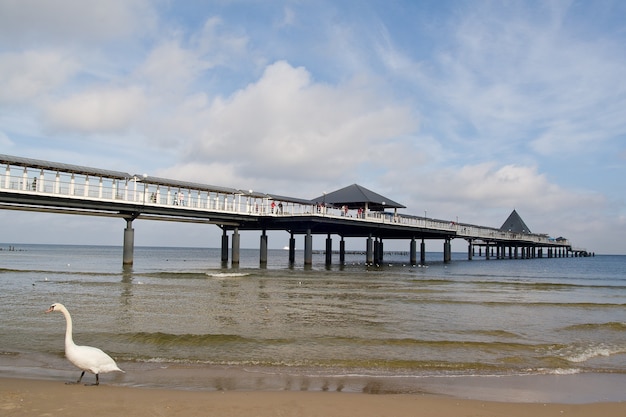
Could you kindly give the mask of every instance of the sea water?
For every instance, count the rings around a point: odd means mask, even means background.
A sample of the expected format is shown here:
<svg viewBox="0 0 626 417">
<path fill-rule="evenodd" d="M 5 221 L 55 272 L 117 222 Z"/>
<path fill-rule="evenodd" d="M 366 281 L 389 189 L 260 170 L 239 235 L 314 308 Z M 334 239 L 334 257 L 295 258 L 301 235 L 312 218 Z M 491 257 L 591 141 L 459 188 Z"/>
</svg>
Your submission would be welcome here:
<svg viewBox="0 0 626 417">
<path fill-rule="evenodd" d="M 302 265 L 303 252 L 296 252 L 296 264 L 290 266 L 286 250 L 270 250 L 266 267 L 259 265 L 259 250 L 242 250 L 239 268 L 220 263 L 220 249 L 136 247 L 133 267 L 122 267 L 122 247 L 3 244 L 0 253 L 0 375 L 16 375 L 74 377 L 79 374 L 63 356 L 65 322 L 61 314 L 42 314 L 54 302 L 63 303 L 73 316 L 75 343 L 96 346 L 108 352 L 128 373 L 100 378 L 127 385 L 196 387 L 210 389 L 303 389 L 303 375 L 307 377 L 304 389 L 354 390 L 354 378 L 365 382 L 362 391 L 379 389 L 371 381 L 400 381 L 394 385 L 401 392 L 415 390 L 416 378 L 508 377 L 530 375 L 600 375 L 623 378 L 626 373 L 626 256 L 601 256 L 581 258 L 490 259 L 478 258 L 468 262 L 465 254 L 454 254 L 452 263 L 442 263 L 440 253 L 428 253 L 426 266 L 410 265 L 407 253 L 386 254 L 383 265 L 366 266 L 364 253 L 349 254 L 342 266 L 335 254 L 332 265 L 326 267 L 323 254 L 314 255 L 313 266 Z"/>
</svg>

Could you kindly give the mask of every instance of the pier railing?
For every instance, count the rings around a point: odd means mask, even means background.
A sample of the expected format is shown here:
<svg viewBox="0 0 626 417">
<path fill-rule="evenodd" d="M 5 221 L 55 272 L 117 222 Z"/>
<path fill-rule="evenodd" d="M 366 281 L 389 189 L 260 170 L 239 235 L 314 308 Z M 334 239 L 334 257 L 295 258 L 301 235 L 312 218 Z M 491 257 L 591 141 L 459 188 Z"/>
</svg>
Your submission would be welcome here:
<svg viewBox="0 0 626 417">
<path fill-rule="evenodd" d="M 45 195 L 79 200 L 108 201 L 129 205 L 164 206 L 181 210 L 195 210 L 239 214 L 249 216 L 316 216 L 341 218 L 347 221 L 375 223 L 392 223 L 400 226 L 437 231 L 453 232 L 456 237 L 487 242 L 507 241 L 550 246 L 570 246 L 567 240 L 555 240 L 543 234 L 517 233 L 504 231 L 499 229 L 384 211 L 348 210 L 288 199 L 277 199 L 261 193 L 217 187 L 213 189 L 209 186 L 177 186 L 167 183 L 160 184 L 152 179 L 148 182 L 145 175 L 133 175 L 122 173 L 116 173 L 105 175 L 48 169 L 7 163 L 3 173 L 0 177 L 0 190 L 20 194 Z"/>
</svg>

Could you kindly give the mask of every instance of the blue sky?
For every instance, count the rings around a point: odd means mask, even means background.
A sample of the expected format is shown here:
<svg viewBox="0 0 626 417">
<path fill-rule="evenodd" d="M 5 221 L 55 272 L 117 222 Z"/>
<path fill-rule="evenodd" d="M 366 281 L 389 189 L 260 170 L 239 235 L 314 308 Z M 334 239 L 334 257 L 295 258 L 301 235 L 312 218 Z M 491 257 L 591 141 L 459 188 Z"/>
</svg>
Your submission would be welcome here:
<svg viewBox="0 0 626 417">
<path fill-rule="evenodd" d="M 621 1 L 222 1 L 111 0 L 94 4 L 78 0 L 0 0 L 0 153 L 308 198 L 356 183 L 406 205 L 408 213 L 499 227 L 515 208 L 533 232 L 568 237 L 574 245 L 600 253 L 626 254 L 626 185 L 626 3 Z M 124 223 L 118 220 L 0 211 L 4 242 L 121 244 Z M 216 227 L 135 221 L 136 245 L 218 246 L 220 230 Z M 272 239 L 269 246 L 284 247 L 287 233 Z"/>
</svg>

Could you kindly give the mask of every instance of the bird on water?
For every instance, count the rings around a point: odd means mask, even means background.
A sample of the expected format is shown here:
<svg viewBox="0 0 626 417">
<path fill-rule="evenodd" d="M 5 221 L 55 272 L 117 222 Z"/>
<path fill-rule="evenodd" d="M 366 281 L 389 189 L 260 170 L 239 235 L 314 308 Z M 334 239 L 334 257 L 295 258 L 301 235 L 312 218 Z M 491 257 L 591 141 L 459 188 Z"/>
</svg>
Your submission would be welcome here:
<svg viewBox="0 0 626 417">
<path fill-rule="evenodd" d="M 46 312 L 47 313 L 58 311 L 62 313 L 66 320 L 65 345 L 65 355 L 70 362 L 82 370 L 80 377 L 77 382 L 68 382 L 68 384 L 76 384 L 80 383 L 86 371 L 95 374 L 96 380 L 95 384 L 84 384 L 87 385 L 99 385 L 99 374 L 116 371 L 123 372 L 111 357 L 100 349 L 95 347 L 87 346 L 79 346 L 74 343 L 72 335 L 72 319 L 70 313 L 64 305 L 59 303 L 53 303 Z"/>
</svg>

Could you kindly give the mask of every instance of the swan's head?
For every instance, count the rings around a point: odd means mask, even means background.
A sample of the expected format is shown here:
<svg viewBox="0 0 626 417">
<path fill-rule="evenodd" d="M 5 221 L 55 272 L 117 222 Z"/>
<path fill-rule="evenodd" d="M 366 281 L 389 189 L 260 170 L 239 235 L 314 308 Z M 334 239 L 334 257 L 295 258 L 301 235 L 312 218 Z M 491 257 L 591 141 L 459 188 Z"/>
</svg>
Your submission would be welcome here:
<svg viewBox="0 0 626 417">
<path fill-rule="evenodd" d="M 62 304 L 58 303 L 55 303 L 51 305 L 49 309 L 44 312 L 46 313 L 50 313 L 54 311 L 61 311 L 65 309 L 65 308 Z"/>
</svg>

